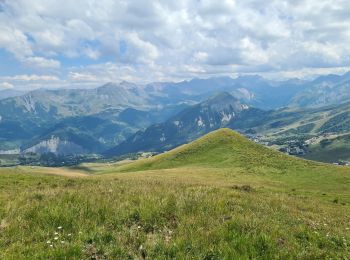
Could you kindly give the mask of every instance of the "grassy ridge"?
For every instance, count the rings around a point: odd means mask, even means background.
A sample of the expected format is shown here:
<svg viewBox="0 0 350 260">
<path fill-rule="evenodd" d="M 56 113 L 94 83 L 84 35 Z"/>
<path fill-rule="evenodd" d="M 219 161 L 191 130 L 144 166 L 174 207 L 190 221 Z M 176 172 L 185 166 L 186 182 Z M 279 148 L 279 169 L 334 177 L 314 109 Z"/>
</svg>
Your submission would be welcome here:
<svg viewBox="0 0 350 260">
<path fill-rule="evenodd" d="M 348 217 L 350 212 L 350 168 L 330 166 L 292 158 L 259 146 L 228 130 L 220 130 L 204 137 L 196 142 L 150 159 L 123 165 L 85 165 L 78 170 L 34 168 L 22 168 L 0 169 L 0 259 L 65 259 L 87 259 L 91 258 L 122 259 L 144 258 L 153 259 L 175 258 L 216 259 L 245 259 L 249 258 L 270 259 L 322 259 L 326 258 L 345 259 L 350 255 L 350 222 Z M 61 170 L 65 177 L 45 173 L 59 174 Z M 73 177 L 75 173 L 80 173 L 79 178 Z M 83 175 L 84 168 L 90 175 Z"/>
<path fill-rule="evenodd" d="M 189 165 L 215 168 L 220 167 L 239 167 L 252 170 L 255 168 L 265 167 L 281 171 L 295 170 L 295 167 L 301 167 L 316 166 L 318 164 L 288 156 L 254 143 L 245 138 L 239 134 L 229 129 L 224 128 L 212 132 L 197 140 L 189 144 L 184 145 L 165 153 L 146 160 L 141 160 L 135 163 L 123 166 L 118 169 L 120 171 L 137 171 L 151 169 L 176 168 Z"/>
</svg>

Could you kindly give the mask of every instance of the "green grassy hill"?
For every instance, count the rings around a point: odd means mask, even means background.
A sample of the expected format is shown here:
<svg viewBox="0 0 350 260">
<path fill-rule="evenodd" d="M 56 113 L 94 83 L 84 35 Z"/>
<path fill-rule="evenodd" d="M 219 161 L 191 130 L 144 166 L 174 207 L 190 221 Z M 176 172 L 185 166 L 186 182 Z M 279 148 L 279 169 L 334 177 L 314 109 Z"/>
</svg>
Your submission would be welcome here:
<svg viewBox="0 0 350 260">
<path fill-rule="evenodd" d="M 223 129 L 211 133 L 193 142 L 166 153 L 144 160 L 111 164 L 86 164 L 73 168 L 51 168 L 29 167 L 0 168 L 0 259 L 234 259 L 346 259 L 350 254 L 350 221 L 350 168 L 317 163 L 287 156 L 251 142 L 231 130 Z"/>
<path fill-rule="evenodd" d="M 318 164 L 307 161 L 298 159 L 281 153 L 257 144 L 247 139 L 236 132 L 226 128 L 223 128 L 212 132 L 193 142 L 184 145 L 167 152 L 146 160 L 141 160 L 133 164 L 127 165 L 118 170 L 127 171 L 136 171 L 152 169 L 157 169 L 172 168 L 188 166 L 196 166 L 216 168 L 231 167 L 239 167 L 250 170 L 257 168 L 269 168 L 273 170 L 286 171 L 295 170 L 296 167 L 304 167 Z"/>
</svg>

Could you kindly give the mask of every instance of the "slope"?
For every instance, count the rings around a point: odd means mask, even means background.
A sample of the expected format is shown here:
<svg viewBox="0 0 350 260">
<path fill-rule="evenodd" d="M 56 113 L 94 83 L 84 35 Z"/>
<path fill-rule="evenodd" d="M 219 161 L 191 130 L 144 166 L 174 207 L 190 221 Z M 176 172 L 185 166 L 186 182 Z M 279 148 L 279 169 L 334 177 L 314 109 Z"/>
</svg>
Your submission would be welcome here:
<svg viewBox="0 0 350 260">
<path fill-rule="evenodd" d="M 308 146 L 308 152 L 305 156 L 305 158 L 312 160 L 327 162 L 350 161 L 350 133 L 345 135 L 341 135 L 334 138 L 328 138 L 324 139 L 319 143 Z"/>
<path fill-rule="evenodd" d="M 344 103 L 318 108 L 287 108 L 271 111 L 264 111 L 264 113 L 255 113 L 257 117 L 251 117 L 251 122 L 242 121 L 243 124 L 236 125 L 240 129 L 248 128 L 248 127 L 253 129 L 260 134 L 271 135 L 278 137 L 289 136 L 299 136 L 304 134 L 311 135 L 318 135 L 328 133 L 345 133 L 350 131 L 350 101 Z M 236 126 L 234 121 L 229 127 Z M 240 116 L 246 116 L 244 113 Z"/>
<path fill-rule="evenodd" d="M 195 141 L 149 159 L 138 161 L 134 163 L 123 166 L 118 169 L 121 171 L 136 171 L 152 169 L 162 169 L 189 166 L 197 166 L 217 168 L 230 167 L 238 167 L 254 171 L 260 169 L 262 172 L 268 170 L 282 172 L 294 170 L 308 166 L 315 166 L 318 164 L 289 156 L 255 143 L 249 140 L 237 133 L 227 128 L 223 128 L 212 132 L 202 137 Z"/>
<path fill-rule="evenodd" d="M 0 259 L 160 259 L 347 259 L 350 252 L 349 216 L 350 208 L 350 168 L 314 163 L 286 156 L 253 143 L 229 129 L 219 129 L 192 143 L 156 157 L 122 166 L 106 164 L 86 164 L 78 169 L 63 168 L 54 171 L 50 168 L 22 167 L 0 169 Z M 90 175 L 76 178 L 85 169 Z M 57 176 L 64 173 L 73 177 Z"/>
<path fill-rule="evenodd" d="M 193 140 L 213 130 L 227 126 L 232 121 L 245 111 L 250 109 L 247 105 L 243 104 L 237 99 L 225 91 L 214 95 L 208 99 L 198 104 L 185 109 L 179 113 L 162 123 L 152 125 L 143 131 L 139 131 L 124 142 L 107 152 L 106 155 L 118 155 L 130 153 L 134 153 L 144 151 L 163 151 L 168 150 L 185 143 Z"/>
<path fill-rule="evenodd" d="M 350 98 L 350 72 L 340 75 L 329 75 L 321 76 L 312 81 L 307 83 L 302 90 L 294 96 L 289 106 L 310 107 L 317 107 L 334 104 L 337 104 L 348 101 Z"/>
</svg>

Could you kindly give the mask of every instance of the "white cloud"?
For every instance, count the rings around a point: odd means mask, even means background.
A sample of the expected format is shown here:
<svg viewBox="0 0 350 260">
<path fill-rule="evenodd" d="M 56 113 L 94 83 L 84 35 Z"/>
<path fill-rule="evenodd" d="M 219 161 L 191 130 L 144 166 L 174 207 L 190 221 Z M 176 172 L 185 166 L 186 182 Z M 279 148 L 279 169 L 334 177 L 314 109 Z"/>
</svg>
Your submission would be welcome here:
<svg viewBox="0 0 350 260">
<path fill-rule="evenodd" d="M 10 83 L 6 82 L 1 82 L 0 85 L 0 89 L 10 89 L 14 88 L 14 85 Z"/>
<path fill-rule="evenodd" d="M 59 79 L 58 77 L 50 75 L 41 75 L 31 74 L 33 75 L 21 74 L 23 75 L 18 75 L 6 77 L 0 77 L 0 79 L 4 80 L 13 81 L 58 81 Z"/>
<path fill-rule="evenodd" d="M 78 0 L 74 1 L 40 0 L 33 1 L 18 0 L 4 1 L 0 15 L 0 48 L 12 53 L 22 63 L 40 69 L 40 73 L 48 74 L 54 70 L 67 78 L 73 84 L 79 82 L 101 82 L 128 79 L 139 81 L 155 81 L 161 79 L 178 79 L 201 75 L 248 73 L 266 73 L 286 75 L 291 71 L 304 71 L 300 75 L 320 69 L 325 72 L 350 66 L 350 4 L 345 0 L 274 0 L 270 1 L 252 0 L 225 0 L 221 1 L 205 0 L 152 1 L 148 0 L 106 0 L 94 1 Z M 61 59 L 80 59 L 82 64 L 75 67 L 67 67 Z"/>
<path fill-rule="evenodd" d="M 10 52 L 15 55 L 19 59 L 32 54 L 33 53 L 30 45 L 25 35 L 21 30 L 7 26 L 4 21 L 3 22 L 1 18 L 0 23 L 0 48 L 4 49 Z"/>
<path fill-rule="evenodd" d="M 60 62 L 56 60 L 52 59 L 48 59 L 41 57 L 28 57 L 23 60 L 24 63 L 30 66 L 34 66 L 40 68 L 59 68 L 60 66 Z"/>
<path fill-rule="evenodd" d="M 74 72 L 70 72 L 69 75 L 69 77 L 71 80 L 81 82 L 81 81 L 94 82 L 98 82 L 99 80 L 99 78 L 95 75 L 87 73 Z"/>
</svg>

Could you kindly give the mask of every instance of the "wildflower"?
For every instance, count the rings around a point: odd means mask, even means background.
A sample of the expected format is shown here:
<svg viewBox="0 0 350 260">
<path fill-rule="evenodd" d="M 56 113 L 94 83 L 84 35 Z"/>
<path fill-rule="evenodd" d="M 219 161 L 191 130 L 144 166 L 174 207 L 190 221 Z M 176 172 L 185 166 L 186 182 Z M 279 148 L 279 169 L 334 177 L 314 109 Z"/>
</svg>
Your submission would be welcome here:
<svg viewBox="0 0 350 260">
<path fill-rule="evenodd" d="M 54 237 L 54 240 L 58 240 L 58 237 Z"/>
<path fill-rule="evenodd" d="M 58 235 L 58 232 L 53 233 L 56 235 Z"/>
<path fill-rule="evenodd" d="M 50 244 L 51 244 L 51 241 L 49 240 L 45 243 Z"/>
<path fill-rule="evenodd" d="M 136 227 L 139 229 L 141 229 L 141 226 Z"/>
<path fill-rule="evenodd" d="M 50 247 L 53 247 L 52 243 L 51 245 L 50 243 Z"/>
<path fill-rule="evenodd" d="M 62 228 L 62 226 L 59 226 L 58 229 L 61 230 Z"/>
<path fill-rule="evenodd" d="M 69 232 L 68 236 L 70 237 L 71 235 Z"/>
<path fill-rule="evenodd" d="M 64 244 L 65 242 L 66 241 L 61 241 L 61 244 Z"/>
</svg>

